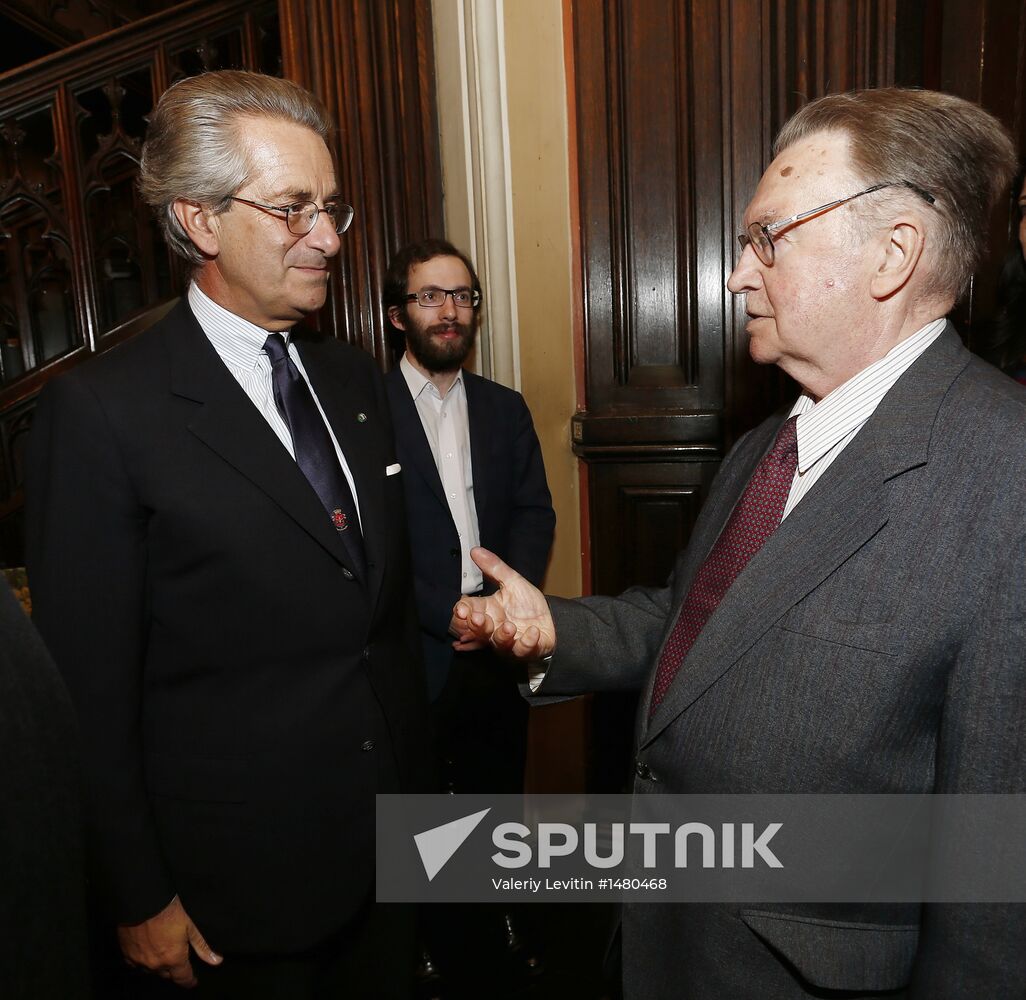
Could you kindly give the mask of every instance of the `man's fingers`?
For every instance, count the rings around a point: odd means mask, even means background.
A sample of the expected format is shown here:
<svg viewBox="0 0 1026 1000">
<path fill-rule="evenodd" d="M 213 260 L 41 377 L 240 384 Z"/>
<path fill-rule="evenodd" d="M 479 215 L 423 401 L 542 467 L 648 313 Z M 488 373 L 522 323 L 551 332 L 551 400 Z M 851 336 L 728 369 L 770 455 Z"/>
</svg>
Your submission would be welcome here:
<svg viewBox="0 0 1026 1000">
<path fill-rule="evenodd" d="M 170 980 L 178 986 L 186 988 L 195 988 L 198 984 L 191 964 L 187 958 L 184 963 L 179 964 L 172 967 L 167 970 Z"/>
<path fill-rule="evenodd" d="M 501 585 L 519 576 L 516 571 L 491 551 L 482 547 L 473 547 L 470 553 L 472 558 L 477 565 L 488 578 Z"/>
<path fill-rule="evenodd" d="M 190 922 L 188 929 L 188 935 L 189 941 L 193 949 L 200 958 L 206 963 L 210 965 L 219 965 L 222 961 L 222 957 L 213 951 L 207 943 L 195 925 Z"/>
<path fill-rule="evenodd" d="M 539 646 L 542 638 L 540 630 L 535 626 L 529 626 L 517 640 L 512 647 L 512 652 L 519 658 L 532 658 L 538 655 L 539 651 Z"/>
</svg>

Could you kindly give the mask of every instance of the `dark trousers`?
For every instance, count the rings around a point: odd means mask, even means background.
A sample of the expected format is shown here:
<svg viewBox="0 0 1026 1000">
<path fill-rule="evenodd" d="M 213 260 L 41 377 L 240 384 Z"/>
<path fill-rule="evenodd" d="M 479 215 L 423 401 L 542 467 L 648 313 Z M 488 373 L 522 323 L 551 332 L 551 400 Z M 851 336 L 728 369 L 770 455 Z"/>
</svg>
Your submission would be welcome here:
<svg viewBox="0 0 1026 1000">
<path fill-rule="evenodd" d="M 397 904 L 376 904 L 371 900 L 361 915 L 318 947 L 296 955 L 280 956 L 225 955 L 221 966 L 208 966 L 194 955 L 190 958 L 200 986 L 187 992 L 149 973 L 132 972 L 116 992 L 97 994 L 108 1000 L 251 1000 L 410 1000 L 416 959 L 415 915 L 413 908 Z"/>
<path fill-rule="evenodd" d="M 443 690 L 431 706 L 439 771 L 444 790 L 459 794 L 476 793 L 520 794 L 523 790 L 527 742 L 528 705 L 516 686 L 520 667 L 486 650 L 454 655 Z"/>
<path fill-rule="evenodd" d="M 458 794 L 476 793 L 519 794 L 523 791 L 527 741 L 528 705 L 517 689 L 517 666 L 486 650 L 454 655 L 444 689 L 431 707 L 438 767 L 444 790 Z M 502 998 L 512 989 L 513 958 L 507 948 L 506 907 L 493 904 L 453 904 L 425 907 L 421 913 L 422 938 L 454 996 L 472 998 Z M 526 921 L 520 916 L 518 926 L 522 932 Z"/>
</svg>

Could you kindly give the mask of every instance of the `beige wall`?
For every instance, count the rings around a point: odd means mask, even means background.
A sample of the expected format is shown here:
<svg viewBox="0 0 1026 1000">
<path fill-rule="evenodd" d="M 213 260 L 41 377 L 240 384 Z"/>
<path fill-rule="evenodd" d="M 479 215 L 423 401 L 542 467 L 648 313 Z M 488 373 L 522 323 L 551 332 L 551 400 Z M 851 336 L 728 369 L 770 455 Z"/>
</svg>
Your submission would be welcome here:
<svg viewBox="0 0 1026 1000">
<path fill-rule="evenodd" d="M 580 506 L 577 461 L 571 450 L 569 421 L 575 410 L 567 104 L 560 0 L 506 0 L 504 6 L 507 100 L 521 382 L 521 389 L 532 412 L 544 453 L 547 475 L 557 515 L 556 543 L 546 583 L 546 592 L 567 596 L 581 594 Z"/>
</svg>

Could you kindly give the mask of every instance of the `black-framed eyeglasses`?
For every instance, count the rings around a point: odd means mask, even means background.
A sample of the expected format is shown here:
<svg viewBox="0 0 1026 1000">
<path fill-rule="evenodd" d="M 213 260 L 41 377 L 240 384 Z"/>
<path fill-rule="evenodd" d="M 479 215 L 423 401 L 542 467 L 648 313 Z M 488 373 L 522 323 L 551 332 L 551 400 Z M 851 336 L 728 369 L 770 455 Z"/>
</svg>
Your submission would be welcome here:
<svg viewBox="0 0 1026 1000">
<path fill-rule="evenodd" d="M 339 202 L 328 202 L 321 208 L 311 201 L 299 202 L 285 206 L 275 206 L 246 199 L 231 195 L 230 200 L 238 202 L 266 211 L 284 213 L 287 228 L 293 235 L 304 236 L 313 230 L 321 213 L 327 214 L 337 234 L 343 234 L 352 222 L 355 213 L 352 206 Z"/>
<path fill-rule="evenodd" d="M 911 190 L 930 205 L 935 205 L 936 199 L 931 194 L 908 181 L 903 180 L 877 184 L 849 196 L 826 203 L 815 208 L 766 225 L 758 222 L 750 223 L 745 233 L 737 235 L 742 254 L 746 247 L 750 245 L 758 258 L 765 266 L 772 266 L 775 259 L 775 249 L 771 234 L 785 227 L 821 214 L 861 197 L 889 187 L 905 187 Z"/>
<path fill-rule="evenodd" d="M 463 287 L 454 289 L 444 289 L 432 286 L 428 286 L 406 296 L 407 301 L 416 301 L 419 306 L 427 308 L 436 307 L 443 305 L 447 297 L 451 296 L 456 306 L 469 308 L 478 306 L 481 300 L 480 290 Z"/>
</svg>

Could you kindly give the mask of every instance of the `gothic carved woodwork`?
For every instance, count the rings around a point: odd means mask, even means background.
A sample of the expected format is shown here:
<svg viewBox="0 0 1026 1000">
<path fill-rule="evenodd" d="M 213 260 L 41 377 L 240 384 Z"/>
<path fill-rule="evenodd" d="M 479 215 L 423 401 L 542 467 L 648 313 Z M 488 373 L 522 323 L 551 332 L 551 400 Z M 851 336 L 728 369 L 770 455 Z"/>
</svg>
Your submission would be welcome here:
<svg viewBox="0 0 1026 1000">
<path fill-rule="evenodd" d="M 21 455 L 34 397 L 46 379 L 137 332 L 155 307 L 161 308 L 184 288 L 185 269 L 167 252 L 152 214 L 137 195 L 135 183 L 146 118 L 158 96 L 176 79 L 207 69 L 233 67 L 281 72 L 276 7 L 274 1 L 192 0 L 168 12 L 125 27 L 0 76 L 0 468 L 0 565 L 20 563 Z"/>
</svg>

